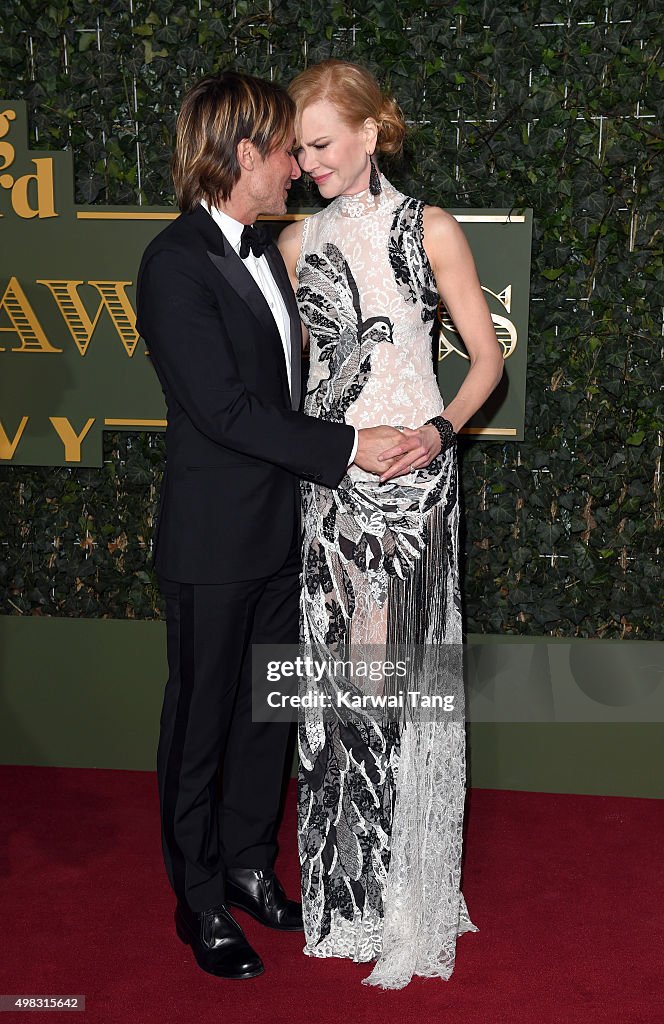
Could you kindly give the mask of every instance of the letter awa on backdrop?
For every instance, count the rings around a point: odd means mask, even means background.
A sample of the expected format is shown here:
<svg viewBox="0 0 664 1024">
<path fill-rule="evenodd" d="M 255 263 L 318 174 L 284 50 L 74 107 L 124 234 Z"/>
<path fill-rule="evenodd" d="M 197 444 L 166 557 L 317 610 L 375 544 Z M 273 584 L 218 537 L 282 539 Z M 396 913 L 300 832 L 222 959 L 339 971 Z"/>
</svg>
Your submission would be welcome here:
<svg viewBox="0 0 664 1024">
<path fill-rule="evenodd" d="M 25 102 L 0 102 L 0 423 L 0 461 L 21 465 L 102 465 L 102 430 L 157 430 L 165 428 L 165 409 L 161 390 L 135 326 L 135 285 L 140 256 L 152 237 L 178 212 L 174 208 L 77 206 L 73 202 L 72 152 L 30 152 L 27 148 L 27 115 Z M 506 371 L 499 389 L 463 430 L 466 435 L 504 441 L 523 439 L 532 212 L 521 210 L 451 210 L 468 237 L 504 354 Z M 434 351 L 443 398 L 457 390 L 468 366 L 468 356 L 447 312 L 441 307 Z M 274 221 L 275 231 L 287 220 L 307 215 L 304 209 Z"/>
</svg>

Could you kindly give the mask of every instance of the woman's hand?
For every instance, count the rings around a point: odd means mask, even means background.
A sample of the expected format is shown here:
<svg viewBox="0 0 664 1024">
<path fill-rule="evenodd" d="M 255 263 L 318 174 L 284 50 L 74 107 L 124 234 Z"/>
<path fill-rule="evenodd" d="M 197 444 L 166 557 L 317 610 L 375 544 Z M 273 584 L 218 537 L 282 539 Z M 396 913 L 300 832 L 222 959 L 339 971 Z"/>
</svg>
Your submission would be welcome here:
<svg viewBox="0 0 664 1024">
<path fill-rule="evenodd" d="M 378 460 L 387 462 L 395 460 L 379 478 L 381 483 L 409 473 L 417 469 L 424 468 L 439 454 L 441 447 L 441 440 L 437 430 L 430 424 L 426 424 L 415 430 L 406 427 L 400 429 L 404 440 L 381 454 Z"/>
<path fill-rule="evenodd" d="M 412 464 L 414 469 L 419 469 L 427 466 L 440 454 L 441 448 L 441 438 L 439 433 L 432 424 L 426 423 L 413 432 L 421 437 L 421 442 L 426 451 L 426 455 Z"/>
</svg>

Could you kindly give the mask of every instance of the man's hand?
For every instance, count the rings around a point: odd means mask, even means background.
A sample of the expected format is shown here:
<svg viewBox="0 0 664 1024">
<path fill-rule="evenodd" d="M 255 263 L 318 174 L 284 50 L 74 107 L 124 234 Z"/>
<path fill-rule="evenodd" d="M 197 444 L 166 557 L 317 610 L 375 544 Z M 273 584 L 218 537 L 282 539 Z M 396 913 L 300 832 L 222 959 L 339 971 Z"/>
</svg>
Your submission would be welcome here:
<svg viewBox="0 0 664 1024">
<path fill-rule="evenodd" d="M 383 425 L 378 427 L 358 429 L 358 446 L 354 463 L 365 471 L 381 476 L 381 482 L 409 472 L 410 465 L 425 458 L 422 464 L 426 464 L 427 451 L 418 432 L 405 428 L 402 432 L 391 426 Z"/>
</svg>

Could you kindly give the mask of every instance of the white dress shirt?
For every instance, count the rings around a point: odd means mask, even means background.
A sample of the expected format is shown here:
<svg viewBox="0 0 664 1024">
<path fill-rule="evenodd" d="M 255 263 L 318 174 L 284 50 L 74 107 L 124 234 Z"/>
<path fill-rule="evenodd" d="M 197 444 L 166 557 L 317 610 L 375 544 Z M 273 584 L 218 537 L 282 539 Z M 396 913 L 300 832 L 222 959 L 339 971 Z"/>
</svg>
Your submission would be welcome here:
<svg viewBox="0 0 664 1024">
<path fill-rule="evenodd" d="M 279 288 L 275 281 L 265 255 L 257 257 L 251 251 L 243 261 L 269 305 L 281 338 L 287 372 L 289 391 L 291 390 L 290 318 Z M 245 225 L 215 207 L 209 207 L 205 201 L 201 199 L 201 204 L 209 213 L 235 251 L 239 255 L 242 231 Z M 357 429 L 354 428 L 354 441 L 349 458 L 349 466 L 354 462 L 359 439 Z"/>
</svg>

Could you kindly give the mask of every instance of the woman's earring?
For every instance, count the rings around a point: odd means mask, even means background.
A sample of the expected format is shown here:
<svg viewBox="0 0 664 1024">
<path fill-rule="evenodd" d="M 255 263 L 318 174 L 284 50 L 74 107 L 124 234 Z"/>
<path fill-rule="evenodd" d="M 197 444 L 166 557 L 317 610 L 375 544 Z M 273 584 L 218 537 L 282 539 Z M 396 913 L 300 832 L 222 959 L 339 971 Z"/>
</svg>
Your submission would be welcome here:
<svg viewBox="0 0 664 1024">
<path fill-rule="evenodd" d="M 370 156 L 370 162 L 371 166 L 369 184 L 369 191 L 373 197 L 380 195 L 382 191 L 382 187 L 380 179 L 380 175 L 372 154 Z"/>
</svg>

